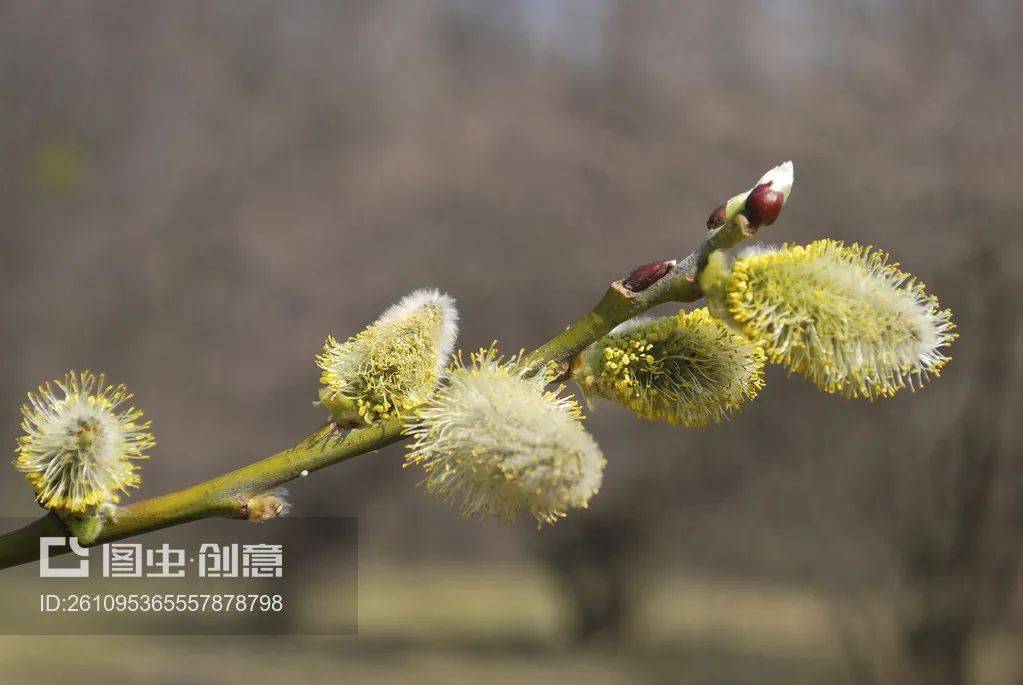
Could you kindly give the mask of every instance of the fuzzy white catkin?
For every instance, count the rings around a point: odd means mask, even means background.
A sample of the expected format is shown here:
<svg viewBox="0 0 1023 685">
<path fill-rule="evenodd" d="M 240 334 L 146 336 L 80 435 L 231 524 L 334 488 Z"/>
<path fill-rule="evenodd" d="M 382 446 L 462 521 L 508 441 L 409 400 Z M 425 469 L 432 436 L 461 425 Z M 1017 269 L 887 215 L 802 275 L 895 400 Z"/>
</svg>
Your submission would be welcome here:
<svg viewBox="0 0 1023 685">
<path fill-rule="evenodd" d="M 133 397 L 123 385 L 111 386 L 106 384 L 104 375 L 71 371 L 63 379 L 42 385 L 36 393 L 28 393 L 29 404 L 22 408 L 24 434 L 19 440 L 15 465 L 35 488 L 38 502 L 46 508 L 82 513 L 94 507 L 116 503 L 120 493 L 140 483 L 135 461 L 147 458 L 143 453 L 155 444 L 148 422 L 141 422 L 142 412 L 134 407 L 122 407 Z"/>
<path fill-rule="evenodd" d="M 448 381 L 420 412 L 420 421 L 406 430 L 415 441 L 410 445 L 406 463 L 422 465 L 426 473 L 424 484 L 429 491 L 450 502 L 461 496 L 461 513 L 467 517 L 490 515 L 511 522 L 520 509 L 530 512 L 539 523 L 553 523 L 570 509 L 585 507 L 600 487 L 605 461 L 595 441 L 582 426 L 578 405 L 570 398 L 545 390 L 546 380 L 542 375 L 532 376 L 515 360 L 503 361 L 492 348 L 473 355 L 469 367 L 458 363 L 448 373 Z"/>
</svg>

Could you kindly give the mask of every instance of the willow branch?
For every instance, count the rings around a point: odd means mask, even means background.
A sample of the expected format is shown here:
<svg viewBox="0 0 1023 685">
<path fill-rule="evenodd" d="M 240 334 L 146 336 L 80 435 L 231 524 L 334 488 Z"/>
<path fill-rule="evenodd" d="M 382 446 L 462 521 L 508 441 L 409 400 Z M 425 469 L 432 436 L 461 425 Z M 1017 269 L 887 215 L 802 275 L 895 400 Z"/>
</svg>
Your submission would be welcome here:
<svg viewBox="0 0 1023 685">
<path fill-rule="evenodd" d="M 613 282 L 600 300 L 589 313 L 556 337 L 539 348 L 527 357 L 527 363 L 536 367 L 552 362 L 563 366 L 562 371 L 567 371 L 568 362 L 585 348 L 608 333 L 616 326 L 647 311 L 654 306 L 668 302 L 693 302 L 703 297 L 696 279 L 713 250 L 732 248 L 758 232 L 742 215 L 737 215 L 734 220 L 710 232 L 697 249 L 683 259 L 676 261 L 667 273 L 648 286 L 637 292 L 626 286 L 624 279 Z"/>
<path fill-rule="evenodd" d="M 247 518 L 247 502 L 252 496 L 312 472 L 396 442 L 402 438 L 403 426 L 401 420 L 389 419 L 370 426 L 351 430 L 342 430 L 332 423 L 326 424 L 294 447 L 249 465 L 185 489 L 123 506 L 101 515 L 61 518 L 51 513 L 19 529 L 0 536 L 0 569 L 36 561 L 39 557 L 39 537 L 73 534 L 85 546 L 104 544 L 152 531 L 210 517 Z M 756 233 L 741 214 L 733 221 L 711 231 L 697 249 L 682 260 L 662 262 L 666 268 L 665 273 L 635 292 L 624 280 L 613 282 L 597 305 L 585 316 L 562 333 L 526 357 L 527 363 L 537 369 L 551 362 L 562 366 L 564 372 L 573 357 L 619 324 L 665 302 L 692 302 L 702 297 L 696 279 L 712 251 L 736 245 Z"/>
</svg>

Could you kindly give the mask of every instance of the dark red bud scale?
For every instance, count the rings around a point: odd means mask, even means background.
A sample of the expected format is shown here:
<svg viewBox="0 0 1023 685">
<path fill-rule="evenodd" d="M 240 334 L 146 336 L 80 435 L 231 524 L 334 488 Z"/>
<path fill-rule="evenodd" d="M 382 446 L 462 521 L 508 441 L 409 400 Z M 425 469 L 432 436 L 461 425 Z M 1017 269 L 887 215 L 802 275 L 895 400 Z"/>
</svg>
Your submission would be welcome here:
<svg viewBox="0 0 1023 685">
<path fill-rule="evenodd" d="M 726 215 L 726 204 L 720 204 L 711 214 L 707 220 L 706 225 L 707 230 L 712 230 L 719 227 L 725 223 Z"/>
<path fill-rule="evenodd" d="M 744 213 L 752 226 L 771 225 L 776 221 L 782 210 L 785 200 L 783 193 L 772 188 L 771 183 L 757 185 L 749 194 L 746 200 Z"/>
<path fill-rule="evenodd" d="M 624 286 L 633 292 L 639 292 L 649 287 L 665 275 L 673 268 L 675 264 L 674 260 L 661 260 L 642 265 L 633 270 L 622 282 Z"/>
</svg>

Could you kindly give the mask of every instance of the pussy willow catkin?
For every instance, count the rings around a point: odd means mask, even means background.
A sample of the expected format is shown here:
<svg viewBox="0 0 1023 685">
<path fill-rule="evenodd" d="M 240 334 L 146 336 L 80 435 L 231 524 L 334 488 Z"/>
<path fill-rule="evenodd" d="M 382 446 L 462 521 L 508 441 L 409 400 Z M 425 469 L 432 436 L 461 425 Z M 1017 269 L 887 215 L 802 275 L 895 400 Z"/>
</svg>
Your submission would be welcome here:
<svg viewBox="0 0 1023 685">
<path fill-rule="evenodd" d="M 24 435 L 19 438 L 14 463 L 36 490 L 38 500 L 44 507 L 72 512 L 84 512 L 99 505 L 117 503 L 120 493 L 140 483 L 135 461 L 146 458 L 144 452 L 156 444 L 146 422 L 141 422 L 142 412 L 134 407 L 122 407 L 132 396 L 123 385 L 107 386 L 103 375 L 96 376 L 88 371 L 79 372 L 71 371 L 63 379 L 44 384 L 37 392 L 28 394 L 29 404 L 22 407 Z"/>
<path fill-rule="evenodd" d="M 670 317 L 638 319 L 623 324 L 585 350 L 573 366 L 573 376 L 587 394 L 595 394 L 626 406 L 641 417 L 691 427 L 700 427 L 727 418 L 743 404 L 755 397 L 763 384 L 764 354 L 760 347 L 734 332 L 702 308 L 689 313 L 682 312 Z"/>
<path fill-rule="evenodd" d="M 543 375 L 531 376 L 516 359 L 502 360 L 493 348 L 473 355 L 467 367 L 459 361 L 448 373 L 447 381 L 419 413 L 421 419 L 406 430 L 413 439 L 406 463 L 422 465 L 426 473 L 424 482 L 427 490 L 449 501 L 461 497 L 461 513 L 467 517 L 489 515 L 510 522 L 521 508 L 534 516 L 541 523 L 552 523 L 572 508 L 586 507 L 600 486 L 605 461 L 597 444 L 582 426 L 578 405 L 572 399 L 545 389 L 547 382 Z"/>
<path fill-rule="evenodd" d="M 335 419 L 341 424 L 370 424 L 384 417 L 403 415 L 428 399 L 436 386 L 450 357 L 457 335 L 457 312 L 453 298 L 434 290 L 419 290 L 407 296 L 384 312 L 377 321 L 343 343 L 330 336 L 316 362 L 322 370 L 320 399 L 331 411 Z"/>
<path fill-rule="evenodd" d="M 699 280 L 714 313 L 731 320 L 750 339 L 762 343 L 770 361 L 805 376 L 826 391 L 848 396 L 873 398 L 892 395 L 904 388 L 918 388 L 939 372 L 949 359 L 945 352 L 956 336 L 949 309 L 941 309 L 936 298 L 926 292 L 923 284 L 891 263 L 886 252 L 832 240 L 818 240 L 806 246 L 786 245 L 780 248 L 759 248 L 740 254 L 730 267 L 725 256 L 716 252 Z"/>
</svg>

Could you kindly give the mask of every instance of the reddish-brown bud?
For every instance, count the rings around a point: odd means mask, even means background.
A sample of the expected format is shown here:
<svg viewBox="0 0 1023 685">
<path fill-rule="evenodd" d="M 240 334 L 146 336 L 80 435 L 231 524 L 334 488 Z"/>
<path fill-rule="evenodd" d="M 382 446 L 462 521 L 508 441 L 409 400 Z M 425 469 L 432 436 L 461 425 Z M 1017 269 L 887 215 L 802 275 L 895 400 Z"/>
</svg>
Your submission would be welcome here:
<svg viewBox="0 0 1023 685">
<path fill-rule="evenodd" d="M 717 228 L 724 224 L 726 219 L 726 204 L 723 203 L 713 211 L 707 220 L 706 225 L 707 230 L 712 230 Z"/>
<path fill-rule="evenodd" d="M 752 226 L 771 225 L 776 221 L 781 212 L 785 202 L 785 195 L 780 191 L 774 190 L 769 182 L 756 186 L 747 196 L 744 213 Z"/>
<path fill-rule="evenodd" d="M 633 270 L 623 281 L 623 285 L 630 290 L 634 292 L 639 292 L 649 287 L 665 275 L 675 266 L 675 260 L 663 260 L 642 265 Z"/>
</svg>

